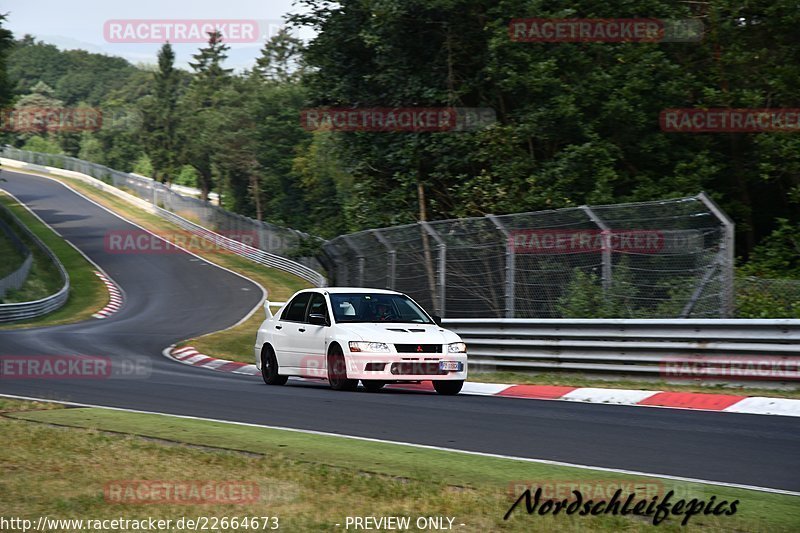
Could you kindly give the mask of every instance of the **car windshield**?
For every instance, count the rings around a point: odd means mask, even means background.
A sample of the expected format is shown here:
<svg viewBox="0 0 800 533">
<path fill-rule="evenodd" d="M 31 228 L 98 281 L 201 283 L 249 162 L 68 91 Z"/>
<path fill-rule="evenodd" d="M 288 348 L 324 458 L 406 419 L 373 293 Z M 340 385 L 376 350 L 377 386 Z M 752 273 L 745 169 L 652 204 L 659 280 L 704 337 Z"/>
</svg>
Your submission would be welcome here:
<svg viewBox="0 0 800 533">
<path fill-rule="evenodd" d="M 407 296 L 400 294 L 347 293 L 349 294 L 331 294 L 330 298 L 336 322 L 350 323 L 359 322 L 419 323 L 424 325 L 433 323 L 425 312 Z"/>
</svg>

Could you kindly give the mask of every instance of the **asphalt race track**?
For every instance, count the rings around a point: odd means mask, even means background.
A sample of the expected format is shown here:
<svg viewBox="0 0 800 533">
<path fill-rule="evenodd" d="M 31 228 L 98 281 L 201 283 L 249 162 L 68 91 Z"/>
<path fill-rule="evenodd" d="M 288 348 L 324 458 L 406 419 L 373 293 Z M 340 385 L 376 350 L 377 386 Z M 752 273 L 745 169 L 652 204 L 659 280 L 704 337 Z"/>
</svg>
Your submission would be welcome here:
<svg viewBox="0 0 800 533">
<path fill-rule="evenodd" d="M 187 254 L 114 254 L 104 251 L 104 235 L 109 231 L 139 231 L 134 227 L 51 180 L 3 170 L 0 188 L 7 189 L 104 269 L 125 291 L 124 307 L 109 319 L 48 328 L 0 332 L 0 355 L 104 355 L 116 361 L 145 361 L 148 375 L 88 380 L 34 380 L 0 379 L 0 393 L 311 430 L 485 452 L 796 491 L 800 491 L 800 418 L 472 396 L 442 397 L 430 394 L 389 391 L 378 394 L 335 392 L 325 387 L 298 385 L 267 387 L 259 378 L 218 373 L 175 363 L 160 355 L 166 346 L 193 336 L 227 327 L 237 322 L 260 301 L 261 291 L 255 284 Z"/>
</svg>

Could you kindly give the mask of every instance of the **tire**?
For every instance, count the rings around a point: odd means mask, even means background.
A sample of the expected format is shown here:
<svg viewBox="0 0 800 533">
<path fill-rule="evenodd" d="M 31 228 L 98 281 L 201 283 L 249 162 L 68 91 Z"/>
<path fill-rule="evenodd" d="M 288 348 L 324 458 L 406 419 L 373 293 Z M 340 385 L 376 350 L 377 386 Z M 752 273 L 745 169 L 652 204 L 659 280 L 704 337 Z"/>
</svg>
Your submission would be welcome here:
<svg viewBox="0 0 800 533">
<path fill-rule="evenodd" d="M 262 348 L 262 359 L 261 372 L 264 382 L 269 385 L 283 385 L 288 381 L 288 376 L 280 375 L 278 363 L 273 350 L 269 347 Z"/>
<path fill-rule="evenodd" d="M 327 357 L 327 372 L 330 385 L 332 389 L 340 391 L 352 391 L 356 390 L 358 384 L 358 380 L 348 379 L 347 376 L 345 360 L 340 348 L 333 347 Z"/>
<path fill-rule="evenodd" d="M 433 383 L 434 388 L 438 394 L 445 395 L 454 395 L 458 394 L 461 390 L 464 384 L 464 380 L 434 380 Z"/>
<path fill-rule="evenodd" d="M 369 392 L 378 392 L 383 388 L 386 383 L 385 381 L 377 380 L 360 380 L 365 389 Z"/>
</svg>

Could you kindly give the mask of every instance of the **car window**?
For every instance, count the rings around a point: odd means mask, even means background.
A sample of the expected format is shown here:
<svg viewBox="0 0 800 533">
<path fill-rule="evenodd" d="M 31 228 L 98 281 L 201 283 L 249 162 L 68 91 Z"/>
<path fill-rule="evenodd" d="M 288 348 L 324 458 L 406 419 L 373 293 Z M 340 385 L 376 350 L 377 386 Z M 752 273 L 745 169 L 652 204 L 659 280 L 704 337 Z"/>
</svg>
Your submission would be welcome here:
<svg viewBox="0 0 800 533">
<path fill-rule="evenodd" d="M 329 315 L 325 298 L 322 294 L 317 293 L 313 293 L 311 298 L 309 307 L 308 308 L 308 312 L 304 321 L 308 322 L 308 315 L 315 314 L 320 314 L 329 319 Z"/>
<path fill-rule="evenodd" d="M 334 293 L 330 295 L 332 310 L 337 323 L 352 322 L 380 322 L 419 323 L 428 324 L 432 323 L 424 311 L 405 295 L 380 293 L 376 294 L 366 293 Z"/>
<path fill-rule="evenodd" d="M 307 305 L 311 297 L 311 293 L 301 293 L 290 302 L 282 313 L 281 320 L 301 322 L 305 321 Z"/>
</svg>

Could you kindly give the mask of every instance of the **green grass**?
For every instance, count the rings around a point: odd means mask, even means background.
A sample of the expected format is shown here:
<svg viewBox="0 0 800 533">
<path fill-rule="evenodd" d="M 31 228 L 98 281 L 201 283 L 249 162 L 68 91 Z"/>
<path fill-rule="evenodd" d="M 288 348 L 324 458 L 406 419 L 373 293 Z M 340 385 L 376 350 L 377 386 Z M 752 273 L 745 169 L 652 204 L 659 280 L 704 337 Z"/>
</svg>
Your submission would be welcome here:
<svg viewBox="0 0 800 533">
<path fill-rule="evenodd" d="M 24 259 L 22 255 L 12 243 L 10 239 L 2 229 L 0 229 L 0 279 L 6 277 L 20 267 Z M 0 211 L 0 218 L 4 218 L 3 216 L 4 212 Z M 9 225 L 12 229 L 13 232 L 13 226 Z"/>
<path fill-rule="evenodd" d="M 539 485 L 546 481 L 580 482 L 594 486 L 610 483 L 659 486 L 676 491 L 676 498 L 739 499 L 738 512 L 733 516 L 693 516 L 688 530 L 731 531 L 796 531 L 800 525 L 800 497 L 673 481 L 381 443 L 230 424 L 91 408 L 39 410 L 22 402 L 0 399 L 0 436 L 5 444 L 0 449 L 0 503 L 5 515 L 32 516 L 46 513 L 56 517 L 153 516 L 173 518 L 194 513 L 220 516 L 277 514 L 285 531 L 330 531 L 347 516 L 407 515 L 413 517 L 435 515 L 456 517 L 457 531 L 646 531 L 653 527 L 647 519 L 617 516 L 529 516 L 520 510 L 508 522 L 502 519 L 522 484 Z M 122 479 L 155 480 L 257 480 L 272 499 L 245 507 L 170 505 L 108 505 L 103 500 L 102 486 L 109 481 Z M 673 517 L 659 525 L 663 531 L 684 531 Z"/>
<path fill-rule="evenodd" d="M 103 307 L 108 302 L 108 293 L 104 285 L 94 273 L 95 269 L 81 254 L 21 205 L 8 195 L 0 193 L 0 202 L 10 209 L 19 220 L 45 243 L 48 248 L 57 256 L 67 271 L 70 278 L 70 289 L 68 301 L 61 309 L 37 319 L 1 325 L 0 329 L 8 329 L 63 324 L 87 319 L 95 312 Z M 57 292 L 61 287 L 61 280 L 56 268 L 38 248 L 30 246 L 35 255 L 35 259 L 28 282 L 19 290 L 9 294 L 6 301 L 26 301 L 41 298 Z"/>
<path fill-rule="evenodd" d="M 63 285 L 63 281 L 56 266 L 44 252 L 25 234 L 18 235 L 33 254 L 33 259 L 29 273 L 24 283 L 19 289 L 8 291 L 2 301 L 4 303 L 11 303 L 33 301 L 44 298 L 57 292 Z M 0 202 L 9 207 L 14 203 L 13 199 L 4 193 L 0 193 Z M 12 220 L 5 211 L 0 211 L 0 216 L 11 228 L 15 227 Z"/>
</svg>

